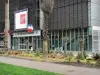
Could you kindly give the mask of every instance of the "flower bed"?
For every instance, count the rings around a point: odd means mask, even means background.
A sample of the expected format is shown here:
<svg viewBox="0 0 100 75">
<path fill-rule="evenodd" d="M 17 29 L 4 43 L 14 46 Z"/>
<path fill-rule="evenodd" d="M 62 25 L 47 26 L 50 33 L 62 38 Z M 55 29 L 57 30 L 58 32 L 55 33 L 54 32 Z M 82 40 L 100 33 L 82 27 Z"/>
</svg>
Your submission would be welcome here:
<svg viewBox="0 0 100 75">
<path fill-rule="evenodd" d="M 21 55 L 25 52 L 17 51 L 10 51 L 9 50 L 8 55 Z"/>
<path fill-rule="evenodd" d="M 81 58 L 81 56 L 80 55 L 76 55 L 71 53 L 67 53 L 65 56 L 63 53 L 49 53 L 48 56 L 48 60 L 46 61 L 51 62 L 60 63 L 64 64 L 67 63 L 65 64 L 71 63 L 69 64 L 74 64 L 79 65 L 77 64 L 82 65 L 96 66 L 100 67 L 100 59 L 99 54 L 94 54 L 92 58 L 90 58 L 90 54 L 88 58 L 83 58 L 85 59 Z M 43 53 L 39 52 L 34 53 L 34 52 L 19 51 L 9 51 L 8 54 L 8 56 L 12 57 L 21 58 L 29 59 L 39 61 L 44 61 L 43 57 Z"/>
</svg>

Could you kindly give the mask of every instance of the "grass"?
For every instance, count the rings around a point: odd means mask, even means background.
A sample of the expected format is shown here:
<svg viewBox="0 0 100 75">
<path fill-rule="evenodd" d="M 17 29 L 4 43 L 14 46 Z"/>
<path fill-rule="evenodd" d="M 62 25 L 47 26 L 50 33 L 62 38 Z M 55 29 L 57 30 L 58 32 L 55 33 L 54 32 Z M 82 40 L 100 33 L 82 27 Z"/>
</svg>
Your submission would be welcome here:
<svg viewBox="0 0 100 75">
<path fill-rule="evenodd" d="M 11 64 L 0 63 L 0 75 L 62 75 L 60 74 L 54 73 L 46 71 L 37 70 L 37 69 L 26 68 L 18 66 L 10 65 Z"/>
</svg>

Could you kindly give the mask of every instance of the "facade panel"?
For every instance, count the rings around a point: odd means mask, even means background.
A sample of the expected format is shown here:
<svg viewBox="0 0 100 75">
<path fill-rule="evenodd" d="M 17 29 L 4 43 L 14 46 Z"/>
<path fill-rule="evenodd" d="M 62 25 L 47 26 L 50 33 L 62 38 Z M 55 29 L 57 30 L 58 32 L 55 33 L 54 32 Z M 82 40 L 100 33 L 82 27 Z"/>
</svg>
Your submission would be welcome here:
<svg viewBox="0 0 100 75">
<path fill-rule="evenodd" d="M 91 3 L 91 25 L 94 26 L 100 26 L 100 14 L 99 16 L 100 11 L 99 8 L 100 10 L 100 5 L 99 4 Z"/>
<path fill-rule="evenodd" d="M 54 29 L 59 30 L 66 29 L 70 29 L 71 27 L 71 29 L 79 27 L 78 28 L 84 27 L 88 27 L 89 26 L 88 23 L 88 0 L 55 0 L 56 3 L 55 4 L 54 10 L 52 14 L 54 18 L 55 17 L 56 17 L 56 21 L 58 25 L 56 25 L 55 23 L 53 24 L 57 26 L 55 26 L 56 28 Z M 49 22 L 52 23 L 54 22 Z M 56 8 L 57 10 L 55 10 Z M 57 11 L 57 13 L 55 12 Z M 50 23 L 49 25 L 51 25 Z M 52 30 L 51 28 L 50 30 Z M 55 15 L 56 14 L 58 15 Z M 51 27 L 52 29 L 52 26 Z"/>
</svg>

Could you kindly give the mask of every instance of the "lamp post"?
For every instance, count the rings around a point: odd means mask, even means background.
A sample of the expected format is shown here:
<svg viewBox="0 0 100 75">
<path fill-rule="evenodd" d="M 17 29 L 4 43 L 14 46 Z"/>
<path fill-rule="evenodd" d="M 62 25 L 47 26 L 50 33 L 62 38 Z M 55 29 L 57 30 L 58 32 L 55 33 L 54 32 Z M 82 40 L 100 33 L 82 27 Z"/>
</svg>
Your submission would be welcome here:
<svg viewBox="0 0 100 75">
<path fill-rule="evenodd" d="M 48 32 L 48 18 L 52 11 L 53 10 L 54 0 L 40 0 L 40 7 L 43 13 L 44 17 L 43 30 L 43 49 L 44 59 L 47 59 L 48 57 L 48 37 L 49 39 Z"/>
<path fill-rule="evenodd" d="M 8 46 L 10 40 L 8 40 L 9 36 L 8 32 L 9 28 L 9 0 L 6 0 L 5 3 L 5 31 L 4 29 L 5 37 L 5 41 L 4 39 L 5 44 L 5 48 L 8 50 L 9 47 Z"/>
</svg>

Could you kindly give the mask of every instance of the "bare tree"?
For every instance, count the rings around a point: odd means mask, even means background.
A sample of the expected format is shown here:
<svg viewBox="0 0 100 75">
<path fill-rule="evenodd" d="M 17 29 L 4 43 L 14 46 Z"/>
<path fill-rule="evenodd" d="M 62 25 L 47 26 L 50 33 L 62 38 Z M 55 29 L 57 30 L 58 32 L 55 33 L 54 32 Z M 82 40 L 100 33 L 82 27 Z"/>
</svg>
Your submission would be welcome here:
<svg viewBox="0 0 100 75">
<path fill-rule="evenodd" d="M 41 10 L 43 11 L 44 17 L 44 21 L 43 25 L 44 23 L 43 28 L 43 47 L 44 59 L 47 59 L 48 57 L 48 37 L 49 39 L 48 32 L 48 18 L 51 13 L 53 9 L 54 4 L 54 0 L 40 0 L 41 2 L 40 7 L 41 5 Z"/>
<path fill-rule="evenodd" d="M 80 51 L 83 59 L 84 57 L 85 59 L 84 48 L 84 40 L 82 39 L 80 39 L 79 43 L 80 47 Z"/>
</svg>

